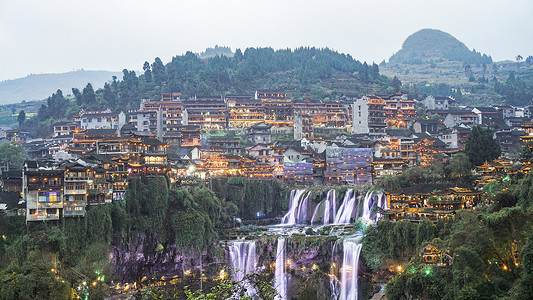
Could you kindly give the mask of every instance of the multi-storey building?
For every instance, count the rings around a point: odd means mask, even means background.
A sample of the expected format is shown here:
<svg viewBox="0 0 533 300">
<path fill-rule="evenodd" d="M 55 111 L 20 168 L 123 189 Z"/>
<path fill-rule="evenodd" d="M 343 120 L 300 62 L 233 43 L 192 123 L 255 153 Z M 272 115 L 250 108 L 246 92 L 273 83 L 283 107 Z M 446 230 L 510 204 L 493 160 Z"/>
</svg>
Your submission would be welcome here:
<svg viewBox="0 0 533 300">
<path fill-rule="evenodd" d="M 365 96 L 354 101 L 352 108 L 352 133 L 357 134 L 385 135 L 386 123 L 385 109 L 386 103 L 382 98 L 375 96 Z"/>
<path fill-rule="evenodd" d="M 53 124 L 53 128 L 54 134 L 53 132 L 53 137 L 67 136 L 72 135 L 72 134 L 78 127 L 77 123 L 73 122 L 58 122 Z"/>
<path fill-rule="evenodd" d="M 385 108 L 386 120 L 387 127 L 392 128 L 409 128 L 416 119 L 415 100 L 408 98 L 407 94 L 397 93 L 389 96 L 382 97 L 386 104 Z"/>
<path fill-rule="evenodd" d="M 313 122 L 312 127 L 323 127 L 327 126 L 328 122 L 326 105 L 322 101 L 316 100 L 312 100 L 307 98 L 302 100 L 295 100 L 293 104 L 293 110 L 294 116 L 301 115 L 305 115 L 313 117 Z"/>
<path fill-rule="evenodd" d="M 324 103 L 326 110 L 326 126 L 331 127 L 338 128 L 342 128 L 346 127 L 351 123 L 349 111 L 350 109 L 349 107 L 351 103 L 347 103 L 343 101 L 329 101 Z"/>
<path fill-rule="evenodd" d="M 198 125 L 203 128 L 214 129 L 222 129 L 227 127 L 226 102 L 219 97 L 196 97 L 191 100 L 183 101 L 182 125 Z"/>
<path fill-rule="evenodd" d="M 119 130 L 122 126 L 126 124 L 126 115 L 122 112 L 111 112 L 109 109 L 104 111 L 81 111 L 78 116 L 74 116 L 75 122 L 79 123 L 79 128 L 84 129 L 112 129 Z"/>
<path fill-rule="evenodd" d="M 63 213 L 64 206 L 63 193 L 64 170 L 51 168 L 53 167 L 47 164 L 46 168 L 37 161 L 26 161 L 23 167 L 22 180 L 22 196 L 26 204 L 26 221 L 44 221 L 59 220 Z"/>
<path fill-rule="evenodd" d="M 452 97 L 449 96 L 445 97 L 428 95 L 423 101 L 422 99 L 422 104 L 429 110 L 447 110 L 451 109 L 454 105 L 456 100 Z"/>
<path fill-rule="evenodd" d="M 255 98 L 261 100 L 264 108 L 265 118 L 265 123 L 269 125 L 280 127 L 291 126 L 293 125 L 293 103 L 292 99 L 287 97 L 286 93 L 278 91 L 256 91 Z"/>
<path fill-rule="evenodd" d="M 314 137 L 313 126 L 313 117 L 308 115 L 295 115 L 294 118 L 294 140 L 298 141 L 303 139 L 304 138 L 309 139 Z"/>
<path fill-rule="evenodd" d="M 263 104 L 261 100 L 255 99 L 251 96 L 245 95 L 227 95 L 226 99 L 228 114 L 228 127 L 233 128 L 246 128 L 258 123 L 264 122 L 265 116 Z"/>
<path fill-rule="evenodd" d="M 373 163 L 372 149 L 368 148 L 326 148 L 326 168 L 324 174 L 324 181 L 329 184 L 340 184 L 361 185 L 372 184 L 372 161 Z"/>
</svg>

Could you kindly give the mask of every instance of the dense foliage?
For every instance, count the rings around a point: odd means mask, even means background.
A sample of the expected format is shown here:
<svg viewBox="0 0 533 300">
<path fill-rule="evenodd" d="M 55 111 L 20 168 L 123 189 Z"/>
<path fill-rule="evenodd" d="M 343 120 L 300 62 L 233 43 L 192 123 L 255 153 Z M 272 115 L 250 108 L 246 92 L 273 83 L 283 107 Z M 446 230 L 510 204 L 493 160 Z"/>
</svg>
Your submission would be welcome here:
<svg viewBox="0 0 533 300">
<path fill-rule="evenodd" d="M 480 126 L 474 126 L 468 136 L 465 146 L 465 153 L 468 157 L 470 161 L 473 166 L 478 166 L 498 158 L 501 153 L 501 148 L 499 143 L 494 139 L 493 132 L 490 128 L 484 128 Z"/>
<path fill-rule="evenodd" d="M 494 90 L 505 98 L 506 102 L 512 105 L 519 105 L 521 106 L 526 105 L 533 100 L 533 72 L 529 70 L 526 74 L 517 75 L 513 72 L 510 73 L 506 81 L 502 83 L 497 80 L 493 79 L 494 85 Z"/>
<path fill-rule="evenodd" d="M 0 216 L 0 287 L 0 299 L 70 299 L 75 296 L 73 288 L 83 287 L 75 293 L 81 296 L 89 294 L 92 299 L 101 299 L 105 293 L 105 286 L 98 281 L 99 276 L 106 276 L 111 280 L 115 274 L 108 260 L 111 245 L 126 246 L 139 235 L 145 235 L 163 248 L 170 244 L 174 244 L 184 252 L 204 250 L 216 240 L 218 230 L 232 226 L 230 215 L 236 214 L 236 206 L 218 199 L 214 193 L 205 188 L 182 188 L 170 189 L 166 177 L 145 177 L 130 181 L 125 201 L 118 201 L 108 204 L 88 207 L 85 218 L 65 218 L 61 224 L 45 223 L 30 223 L 27 234 L 23 216 Z M 84 286 L 81 282 L 96 283 Z"/>
<path fill-rule="evenodd" d="M 267 181 L 249 180 L 242 178 L 236 178 L 226 178 L 212 179 L 211 189 L 217 194 L 218 198 L 224 199 L 236 206 L 233 215 L 249 220 L 257 218 L 257 212 L 262 216 L 272 217 L 280 215 L 287 206 L 286 202 L 288 198 L 287 191 L 278 180 Z"/>
<path fill-rule="evenodd" d="M 368 264 L 374 269 L 387 269 L 390 264 L 403 264 L 402 272 L 397 272 L 386 288 L 388 299 L 531 299 L 533 295 L 531 285 L 533 248 L 532 243 L 533 229 L 531 221 L 533 216 L 533 174 L 524 175 L 518 175 L 508 181 L 499 182 L 491 190 L 494 194 L 491 205 L 474 210 L 458 212 L 453 222 L 432 224 L 391 223 L 379 222 L 376 226 L 368 228 L 363 243 L 363 255 Z M 447 263 L 441 266 L 424 263 L 417 253 L 428 242 L 445 253 Z"/>
</svg>

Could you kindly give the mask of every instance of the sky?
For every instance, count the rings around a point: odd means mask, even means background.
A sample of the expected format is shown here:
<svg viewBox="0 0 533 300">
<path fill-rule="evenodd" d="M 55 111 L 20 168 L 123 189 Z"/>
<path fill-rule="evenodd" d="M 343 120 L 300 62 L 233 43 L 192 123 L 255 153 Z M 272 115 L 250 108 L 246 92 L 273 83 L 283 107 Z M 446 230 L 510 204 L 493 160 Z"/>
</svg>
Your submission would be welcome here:
<svg viewBox="0 0 533 300">
<path fill-rule="evenodd" d="M 0 0 L 0 81 L 22 77 L 31 74 L 67 72 L 78 69 L 120 71 L 125 68 L 140 71 L 145 61 L 153 62 L 157 56 L 165 63 L 187 51 L 199 52 L 216 45 L 243 49 L 250 47 L 295 48 L 301 46 L 327 47 L 351 55 L 358 60 L 379 63 L 400 49 L 404 40 L 413 33 L 424 28 L 438 29 L 449 33 L 470 47 L 492 56 L 495 61 L 513 59 L 519 54 L 525 58 L 533 53 L 533 0 L 393 0 L 209 0 L 172 1 L 154 0 L 94 0 L 88 1 L 66 0 Z"/>
</svg>

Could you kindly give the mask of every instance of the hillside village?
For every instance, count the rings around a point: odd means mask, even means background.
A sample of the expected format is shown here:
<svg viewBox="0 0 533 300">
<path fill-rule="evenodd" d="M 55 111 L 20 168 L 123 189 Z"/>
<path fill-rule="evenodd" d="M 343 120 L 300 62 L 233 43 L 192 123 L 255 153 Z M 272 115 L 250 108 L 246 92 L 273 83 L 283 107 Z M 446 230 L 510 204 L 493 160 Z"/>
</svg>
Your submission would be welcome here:
<svg viewBox="0 0 533 300">
<path fill-rule="evenodd" d="M 430 166 L 437 157 L 448 159 L 463 151 L 472 126 L 490 127 L 502 150 L 501 159 L 477 167 L 476 174 L 480 175 L 477 186 L 443 184 L 436 186 L 428 185 L 387 192 L 387 217 L 392 220 L 402 219 L 417 220 L 450 218 L 459 209 L 473 207 L 482 201 L 480 187 L 507 172 L 530 172 L 529 163 L 518 160 L 522 142 L 533 138 L 533 106 L 458 107 L 452 97 L 427 96 L 423 99 L 413 99 L 401 92 L 389 95 L 343 96 L 334 102 L 311 99 L 291 99 L 282 91 L 258 91 L 253 95 L 235 95 L 183 98 L 180 93 L 163 93 L 160 99 L 143 100 L 138 110 L 113 112 L 104 108 L 100 111 L 80 111 L 71 122 L 53 123 L 53 137 L 35 140 L 26 132 L 15 130 L 6 131 L 2 142 L 22 143 L 29 157 L 22 169 L 14 169 L 6 164 L 2 169 L 3 194 L 1 208 L 4 213 L 25 215 L 28 223 L 35 221 L 55 221 L 70 217 L 84 216 L 88 206 L 124 200 L 128 179 L 142 176 L 163 175 L 178 185 L 208 184 L 210 178 L 233 177 L 262 180 L 278 179 L 289 185 L 371 185 L 383 176 L 400 174 L 412 166 Z M 445 200 L 433 206 L 429 200 L 434 195 Z"/>
</svg>

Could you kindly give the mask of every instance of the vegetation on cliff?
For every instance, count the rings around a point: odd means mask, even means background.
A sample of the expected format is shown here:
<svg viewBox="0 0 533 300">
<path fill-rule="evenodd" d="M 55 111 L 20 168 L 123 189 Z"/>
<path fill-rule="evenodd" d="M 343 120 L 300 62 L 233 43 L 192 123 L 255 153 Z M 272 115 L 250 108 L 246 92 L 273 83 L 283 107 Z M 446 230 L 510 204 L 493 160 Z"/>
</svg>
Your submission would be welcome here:
<svg viewBox="0 0 533 300">
<path fill-rule="evenodd" d="M 519 174 L 510 180 L 493 184 L 488 198 L 493 202 L 487 207 L 471 211 L 459 211 L 452 222 L 440 222 L 435 225 L 424 222 L 417 224 L 402 222 L 389 223 L 382 222 L 367 228 L 363 243 L 363 255 L 368 265 L 375 270 L 389 270 L 391 266 L 401 266 L 386 287 L 388 299 L 491 299 L 495 297 L 503 299 L 531 299 L 533 295 L 530 285 L 533 268 L 533 229 L 532 225 L 533 209 L 532 193 L 533 173 L 527 175 Z M 430 244 L 443 251 L 445 265 L 426 264 L 418 254 L 422 246 Z"/>
</svg>

